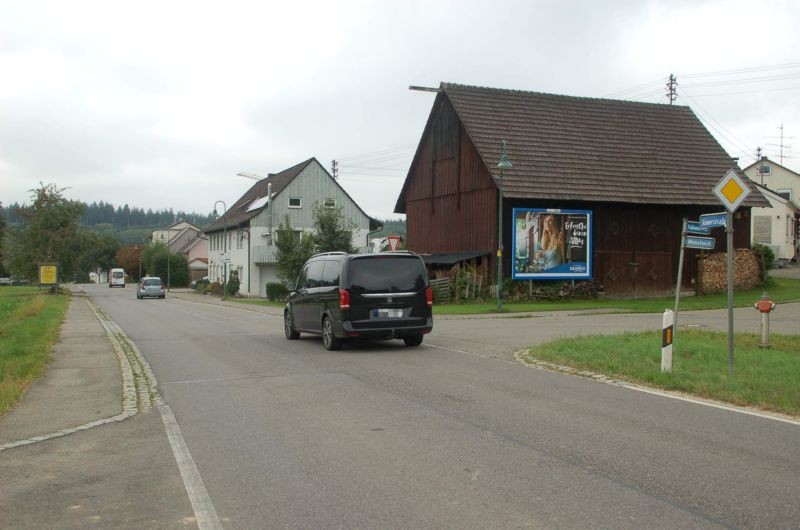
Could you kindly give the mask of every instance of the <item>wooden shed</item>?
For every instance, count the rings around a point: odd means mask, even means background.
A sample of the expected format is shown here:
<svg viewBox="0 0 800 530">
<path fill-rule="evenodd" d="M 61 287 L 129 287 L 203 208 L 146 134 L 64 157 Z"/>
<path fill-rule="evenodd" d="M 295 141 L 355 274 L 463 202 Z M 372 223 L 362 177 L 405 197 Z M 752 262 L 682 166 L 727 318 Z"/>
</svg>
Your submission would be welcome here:
<svg viewBox="0 0 800 530">
<path fill-rule="evenodd" d="M 491 275 L 497 271 L 498 225 L 501 141 L 507 141 L 506 153 L 513 167 L 503 171 L 503 271 L 515 271 L 515 211 L 588 212 L 591 219 L 588 254 L 589 276 L 613 296 L 647 296 L 674 293 L 683 216 L 694 220 L 701 214 L 724 210 L 711 190 L 731 167 L 746 179 L 729 156 L 688 107 L 568 96 L 441 83 L 394 211 L 407 215 L 407 247 L 421 254 L 466 253 L 482 255 Z M 749 207 L 769 204 L 756 190 L 735 215 L 735 247 L 748 247 L 750 239 Z M 696 251 L 688 251 L 681 285 L 689 288 L 696 280 Z M 724 232 L 716 230 L 717 248 L 724 249 Z"/>
</svg>

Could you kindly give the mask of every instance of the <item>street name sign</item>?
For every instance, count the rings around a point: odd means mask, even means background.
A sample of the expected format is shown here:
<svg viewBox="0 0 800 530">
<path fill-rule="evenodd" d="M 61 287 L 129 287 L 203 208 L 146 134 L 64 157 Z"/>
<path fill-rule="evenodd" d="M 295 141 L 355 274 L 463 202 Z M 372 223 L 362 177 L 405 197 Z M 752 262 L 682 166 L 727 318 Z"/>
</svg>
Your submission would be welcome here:
<svg viewBox="0 0 800 530">
<path fill-rule="evenodd" d="M 719 227 L 725 227 L 727 214 L 724 211 L 719 213 L 704 214 L 700 216 L 699 223 L 701 228 L 706 228 L 704 229 Z"/>
<path fill-rule="evenodd" d="M 709 250 L 713 250 L 715 246 L 715 239 L 710 237 L 686 236 L 685 242 L 685 246 L 688 248 L 700 249 Z"/>
<path fill-rule="evenodd" d="M 729 169 L 728 171 L 716 185 L 713 189 L 713 193 L 729 212 L 733 213 L 749 195 L 752 191 L 744 181 L 733 169 Z"/>
<path fill-rule="evenodd" d="M 704 235 L 710 234 L 710 229 L 702 227 L 700 221 L 688 221 L 687 226 L 687 230 L 689 233 L 700 234 L 706 234 Z"/>
</svg>

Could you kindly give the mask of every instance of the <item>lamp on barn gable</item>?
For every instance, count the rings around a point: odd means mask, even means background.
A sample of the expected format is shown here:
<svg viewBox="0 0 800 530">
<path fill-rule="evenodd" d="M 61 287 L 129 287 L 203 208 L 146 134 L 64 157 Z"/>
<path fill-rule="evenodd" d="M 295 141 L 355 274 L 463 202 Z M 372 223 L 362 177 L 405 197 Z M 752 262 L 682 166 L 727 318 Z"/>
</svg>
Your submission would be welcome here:
<svg viewBox="0 0 800 530">
<path fill-rule="evenodd" d="M 502 270 L 503 248 L 503 225 L 502 221 L 503 215 L 503 170 L 512 168 L 513 166 L 510 161 L 506 152 L 506 141 L 501 139 L 501 153 L 500 160 L 496 167 L 500 169 L 499 182 L 498 209 L 498 240 L 497 263 L 497 294 L 498 312 L 502 312 Z"/>
</svg>

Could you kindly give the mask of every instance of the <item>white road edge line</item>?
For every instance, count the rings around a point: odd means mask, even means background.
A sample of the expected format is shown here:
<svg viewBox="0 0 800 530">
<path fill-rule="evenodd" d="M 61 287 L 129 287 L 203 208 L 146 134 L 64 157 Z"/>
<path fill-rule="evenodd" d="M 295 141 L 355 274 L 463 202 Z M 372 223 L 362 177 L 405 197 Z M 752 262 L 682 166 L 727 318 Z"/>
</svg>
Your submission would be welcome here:
<svg viewBox="0 0 800 530">
<path fill-rule="evenodd" d="M 599 379 L 584 376 L 576 372 L 570 372 L 548 367 L 544 364 L 528 364 L 518 359 L 518 352 L 514 352 L 515 362 L 477 353 L 427 343 L 427 346 L 450 351 L 494 360 L 506 363 L 517 364 L 546 371 L 590 380 L 594 382 L 602 383 L 653 395 L 719 409 L 727 411 L 785 423 L 796 426 L 800 426 L 800 421 L 791 418 L 776 414 L 765 413 L 703 399 L 686 397 L 665 391 L 644 387 L 627 382 L 603 378 Z"/>
<path fill-rule="evenodd" d="M 194 511 L 197 524 L 201 530 L 210 529 L 219 529 L 223 528 L 197 468 L 185 442 L 177 422 L 171 410 L 168 405 L 158 405 L 159 409 L 171 447 L 177 463 L 187 492 Z"/>
</svg>

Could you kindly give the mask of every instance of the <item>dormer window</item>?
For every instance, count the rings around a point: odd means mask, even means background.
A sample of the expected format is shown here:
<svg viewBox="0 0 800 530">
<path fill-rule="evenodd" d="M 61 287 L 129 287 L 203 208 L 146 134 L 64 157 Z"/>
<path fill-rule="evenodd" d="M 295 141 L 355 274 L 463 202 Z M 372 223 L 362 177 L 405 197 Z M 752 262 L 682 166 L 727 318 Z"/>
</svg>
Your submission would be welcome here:
<svg viewBox="0 0 800 530">
<path fill-rule="evenodd" d="M 767 164 L 766 164 L 759 166 L 759 173 L 763 175 L 771 175 L 772 171 L 771 169 L 771 165 Z"/>
<path fill-rule="evenodd" d="M 302 208 L 302 199 L 298 197 L 290 197 L 288 200 L 288 207 L 291 208 Z"/>
</svg>

